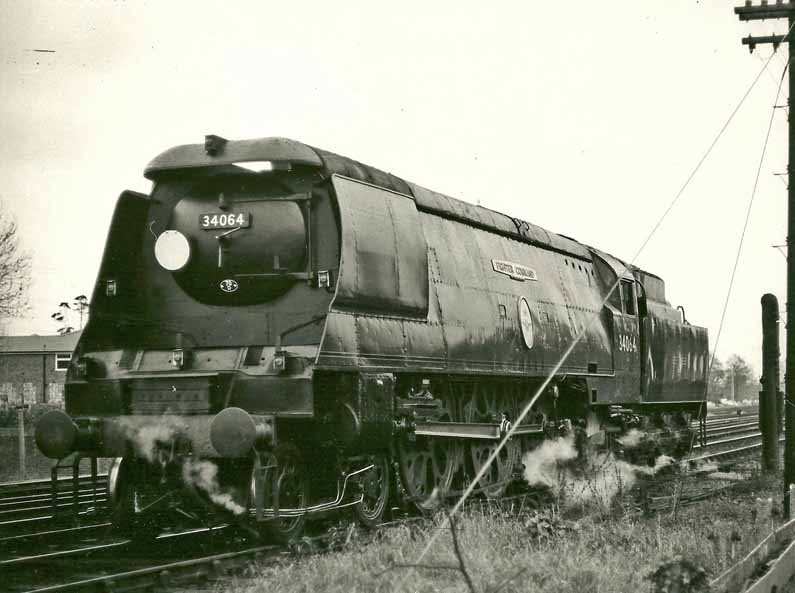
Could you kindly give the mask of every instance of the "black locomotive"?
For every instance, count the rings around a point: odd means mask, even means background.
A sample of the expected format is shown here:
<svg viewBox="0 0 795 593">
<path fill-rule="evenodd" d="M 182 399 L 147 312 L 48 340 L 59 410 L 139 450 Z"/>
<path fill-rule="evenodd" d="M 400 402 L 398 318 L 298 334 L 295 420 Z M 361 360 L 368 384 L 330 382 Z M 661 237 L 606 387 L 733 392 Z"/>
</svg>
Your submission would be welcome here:
<svg viewBox="0 0 795 593">
<path fill-rule="evenodd" d="M 689 324 L 666 300 L 663 280 L 607 254 L 527 222 L 445 196 L 347 158 L 280 137 L 235 141 L 208 135 L 204 143 L 176 147 L 157 156 L 144 171 L 154 185 L 150 196 L 126 190 L 118 199 L 92 300 L 92 314 L 77 347 L 65 386 L 66 412 L 50 412 L 37 425 L 36 440 L 43 453 L 55 459 L 113 457 L 109 488 L 117 523 L 126 527 L 175 508 L 193 516 L 191 501 L 200 501 L 254 519 L 285 540 L 298 534 L 307 514 L 350 506 L 365 525 L 379 521 L 391 490 L 426 510 L 477 472 L 579 331 L 587 331 L 477 488 L 484 496 L 500 497 L 520 466 L 522 453 L 550 435 L 579 430 L 612 438 L 636 427 L 648 441 L 669 449 L 691 443 L 691 421 L 703 418 L 708 348 L 706 329 Z"/>
</svg>

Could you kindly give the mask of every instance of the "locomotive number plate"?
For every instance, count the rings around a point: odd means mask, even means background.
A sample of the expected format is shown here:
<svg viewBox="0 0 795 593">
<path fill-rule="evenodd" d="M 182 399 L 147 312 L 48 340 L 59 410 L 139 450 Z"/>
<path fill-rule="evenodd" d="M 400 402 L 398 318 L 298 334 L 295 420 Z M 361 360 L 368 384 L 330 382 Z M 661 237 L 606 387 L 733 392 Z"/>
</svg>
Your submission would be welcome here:
<svg viewBox="0 0 795 593">
<path fill-rule="evenodd" d="M 199 217 L 199 226 L 203 229 L 219 229 L 246 228 L 250 226 L 250 213 L 246 212 L 230 212 L 228 213 L 221 213 L 201 214 Z"/>
</svg>

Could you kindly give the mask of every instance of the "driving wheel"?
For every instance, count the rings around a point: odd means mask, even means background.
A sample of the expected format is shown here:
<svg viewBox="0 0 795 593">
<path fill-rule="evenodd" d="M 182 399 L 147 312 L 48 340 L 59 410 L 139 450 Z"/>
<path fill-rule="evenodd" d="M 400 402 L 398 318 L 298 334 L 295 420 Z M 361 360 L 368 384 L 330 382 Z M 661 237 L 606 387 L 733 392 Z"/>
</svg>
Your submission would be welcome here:
<svg viewBox="0 0 795 593">
<path fill-rule="evenodd" d="M 404 438 L 399 441 L 397 448 L 398 467 L 402 486 L 405 490 L 409 499 L 419 511 L 426 513 L 435 510 L 441 503 L 451 489 L 454 477 L 461 464 L 463 448 L 458 441 L 448 438 L 417 437 L 414 441 Z M 441 414 L 436 418 L 440 421 L 452 421 L 453 415 L 448 406 L 442 410 Z"/>
<path fill-rule="evenodd" d="M 518 440 L 511 439 L 503 447 L 478 481 L 479 490 L 488 498 L 497 498 L 503 495 L 511 481 L 514 469 L 521 457 L 521 446 Z M 498 392 L 499 388 L 495 385 L 477 385 L 464 401 L 464 416 L 467 422 L 478 423 L 492 423 L 501 422 L 510 410 L 510 401 L 503 401 Z M 483 441 L 471 440 L 467 445 L 467 457 L 472 474 L 472 480 L 479 473 L 496 449 L 500 441 Z"/>
</svg>

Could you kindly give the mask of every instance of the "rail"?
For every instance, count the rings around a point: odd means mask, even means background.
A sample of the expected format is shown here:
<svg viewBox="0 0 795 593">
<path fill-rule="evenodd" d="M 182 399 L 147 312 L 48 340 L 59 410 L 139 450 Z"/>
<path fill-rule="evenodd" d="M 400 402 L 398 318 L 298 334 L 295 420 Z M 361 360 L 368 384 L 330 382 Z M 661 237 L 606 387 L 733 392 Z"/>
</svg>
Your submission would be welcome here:
<svg viewBox="0 0 795 593">
<path fill-rule="evenodd" d="M 61 513 L 68 515 L 67 511 L 74 510 L 75 502 L 71 477 L 65 477 L 58 480 L 57 495 L 54 502 L 51 479 L 35 480 L 0 484 L 0 530 L 42 520 L 51 520 Z M 89 511 L 103 512 L 107 494 L 107 474 L 99 474 L 97 478 L 97 488 L 94 492 L 90 475 L 81 475 L 78 482 L 77 503 L 77 514 L 84 514 Z"/>
</svg>

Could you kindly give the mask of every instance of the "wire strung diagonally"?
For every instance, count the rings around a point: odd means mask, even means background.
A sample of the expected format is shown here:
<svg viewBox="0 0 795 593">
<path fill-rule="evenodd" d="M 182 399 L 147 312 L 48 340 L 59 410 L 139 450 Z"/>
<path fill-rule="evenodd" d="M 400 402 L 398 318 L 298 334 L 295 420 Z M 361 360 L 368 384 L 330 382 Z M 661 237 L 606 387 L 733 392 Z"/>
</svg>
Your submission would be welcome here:
<svg viewBox="0 0 795 593">
<path fill-rule="evenodd" d="M 633 265 L 679 200 L 738 112 L 772 60 L 774 53 L 766 61 L 710 144 L 667 207 L 652 228 L 628 264 L 623 264 L 624 268 L 606 294 L 600 304 L 596 309 L 597 313 L 591 315 L 544 380 L 524 407 L 509 429 L 473 478 L 446 518 L 448 523 L 461 508 L 507 443 L 536 402 L 562 367 L 577 345 L 599 317 L 603 308 L 619 284 L 626 270 Z M 416 563 L 420 562 L 434 545 L 443 530 L 437 530 L 430 538 L 417 558 Z M 789 36 L 792 26 L 785 37 Z"/>
<path fill-rule="evenodd" d="M 748 205 L 744 222 L 739 241 L 727 292 L 722 311 L 718 330 L 707 370 L 707 397 L 709 392 L 710 378 L 718 347 L 737 271 L 747 229 L 767 149 L 783 81 L 787 71 L 788 65 L 784 70 L 779 81 L 775 98 L 772 107 L 768 125 Z M 672 515 L 676 515 L 679 505 L 679 496 L 682 490 L 681 485 L 685 475 L 682 474 L 675 489 L 672 507 Z M 696 433 L 692 432 L 688 457 L 692 456 Z"/>
<path fill-rule="evenodd" d="M 766 71 L 773 85 L 780 89 L 781 82 L 776 80 L 776 77 L 769 67 Z M 783 58 L 782 66 L 783 68 L 782 79 L 788 68 L 789 64 L 788 58 Z M 774 108 L 783 108 L 786 113 L 789 114 L 789 109 L 787 105 L 777 105 L 778 101 L 776 100 Z M 758 60 L 763 63 L 767 59 L 756 53 L 752 54 L 758 56 Z M 778 45 L 773 50 L 774 58 L 776 54 L 780 56 L 783 54 L 778 54 Z"/>
<path fill-rule="evenodd" d="M 746 234 L 758 186 L 763 164 L 767 149 L 776 111 L 776 108 L 785 76 L 790 65 L 787 65 L 784 69 L 780 78 L 767 129 L 752 189 L 740 238 L 721 315 L 720 321 L 707 372 L 707 378 L 710 376 L 716 356 L 718 346 L 722 332 L 728 307 L 730 300 Z M 709 387 L 709 380 L 707 384 Z"/>
</svg>

